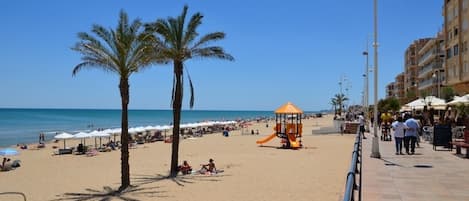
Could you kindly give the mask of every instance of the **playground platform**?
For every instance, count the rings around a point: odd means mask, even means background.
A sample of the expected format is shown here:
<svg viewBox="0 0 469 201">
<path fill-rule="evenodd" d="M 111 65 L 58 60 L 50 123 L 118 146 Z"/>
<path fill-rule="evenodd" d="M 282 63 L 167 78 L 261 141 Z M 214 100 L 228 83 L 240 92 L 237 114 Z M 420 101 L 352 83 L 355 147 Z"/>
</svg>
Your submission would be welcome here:
<svg viewBox="0 0 469 201">
<path fill-rule="evenodd" d="M 416 155 L 395 155 L 395 146 L 394 141 L 379 141 L 381 159 L 370 158 L 373 135 L 366 133 L 367 139 L 363 140 L 363 171 L 362 200 L 367 201 L 446 201 L 469 201 L 469 159 L 465 159 L 463 155 L 456 155 L 455 150 L 451 151 L 434 151 L 432 145 L 426 142 L 420 142 L 420 148 L 416 148 Z"/>
</svg>

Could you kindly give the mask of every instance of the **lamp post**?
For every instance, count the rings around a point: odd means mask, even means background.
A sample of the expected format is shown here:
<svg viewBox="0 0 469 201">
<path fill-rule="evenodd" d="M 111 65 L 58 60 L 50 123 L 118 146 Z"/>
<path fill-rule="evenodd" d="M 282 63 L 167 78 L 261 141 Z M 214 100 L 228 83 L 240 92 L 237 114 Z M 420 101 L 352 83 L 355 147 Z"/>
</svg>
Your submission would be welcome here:
<svg viewBox="0 0 469 201">
<path fill-rule="evenodd" d="M 434 78 L 436 78 L 437 82 L 437 97 L 440 98 L 440 90 L 441 74 L 440 70 L 438 70 L 436 71 L 432 74 L 433 79 Z"/>
<path fill-rule="evenodd" d="M 381 156 L 379 150 L 379 140 L 377 132 L 378 132 L 377 124 L 378 120 L 378 106 L 377 108 L 378 101 L 378 97 L 377 93 L 378 93 L 377 87 L 378 83 L 378 33 L 377 25 L 378 27 L 377 18 L 377 0 L 374 0 L 374 41 L 373 45 L 374 49 L 374 123 L 373 121 L 374 127 L 374 135 L 372 140 L 372 144 L 371 157 L 374 158 L 381 158 Z"/>
<path fill-rule="evenodd" d="M 369 79 L 369 63 L 368 42 L 368 38 L 367 40 L 366 51 L 363 52 L 363 54 L 366 58 L 365 65 L 365 71 L 363 77 L 364 75 L 364 103 L 365 109 L 368 108 L 369 104 L 369 91 L 368 87 Z M 367 111 L 364 111 L 365 117 L 366 119 L 367 117 Z"/>
</svg>

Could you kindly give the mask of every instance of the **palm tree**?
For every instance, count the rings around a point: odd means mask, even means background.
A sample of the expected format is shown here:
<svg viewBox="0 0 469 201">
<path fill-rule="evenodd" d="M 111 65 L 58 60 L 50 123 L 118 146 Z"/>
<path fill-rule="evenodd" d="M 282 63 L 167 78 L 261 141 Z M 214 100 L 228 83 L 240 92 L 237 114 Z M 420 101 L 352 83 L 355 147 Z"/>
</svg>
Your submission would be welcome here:
<svg viewBox="0 0 469 201">
<path fill-rule="evenodd" d="M 333 106 L 334 110 L 334 114 L 337 115 L 337 103 L 335 98 L 331 98 L 331 100 L 330 104 Z"/>
<path fill-rule="evenodd" d="M 119 15 L 119 19 L 118 24 L 115 30 L 111 29 L 108 30 L 102 26 L 98 25 L 93 25 L 91 31 L 93 35 L 83 32 L 78 33 L 79 42 L 71 49 L 78 52 L 82 55 L 82 62 L 75 66 L 72 73 L 74 77 L 80 70 L 87 68 L 92 68 L 99 69 L 117 74 L 120 78 L 119 87 L 121 98 L 122 111 L 121 126 L 121 140 L 122 144 L 121 153 L 121 184 L 119 191 L 123 190 L 130 186 L 129 152 L 128 147 L 129 142 L 128 125 L 129 84 L 129 78 L 131 74 L 151 65 L 155 60 L 151 58 L 156 54 L 153 45 L 155 37 L 141 30 L 142 24 L 138 18 L 129 24 L 127 14 L 122 10 Z"/>
<path fill-rule="evenodd" d="M 339 115 L 343 114 L 342 113 L 343 106 L 346 100 L 347 101 L 348 99 L 344 94 L 340 93 L 341 94 L 336 94 L 334 98 L 338 106 L 339 106 L 338 111 Z"/>
<path fill-rule="evenodd" d="M 181 115 L 181 111 L 183 95 L 183 78 L 184 62 L 193 58 L 212 58 L 223 59 L 232 61 L 234 58 L 230 54 L 226 53 L 222 47 L 218 46 L 210 46 L 211 43 L 225 38 L 225 33 L 221 32 L 215 32 L 204 35 L 197 40 L 195 40 L 199 34 L 196 30 L 202 22 L 203 15 L 197 12 L 192 16 L 187 24 L 185 23 L 188 6 L 185 5 L 181 14 L 175 18 L 169 16 L 166 20 L 160 19 L 146 25 L 147 31 L 154 33 L 157 38 L 156 42 L 156 46 L 159 50 L 162 58 L 168 61 L 172 61 L 174 71 L 172 97 L 173 117 L 173 134 L 170 176 L 174 178 L 177 174 L 179 142 L 179 134 Z M 194 103 L 193 85 L 189 75 L 189 81 L 191 93 L 190 102 L 190 108 L 192 108 Z"/>
</svg>

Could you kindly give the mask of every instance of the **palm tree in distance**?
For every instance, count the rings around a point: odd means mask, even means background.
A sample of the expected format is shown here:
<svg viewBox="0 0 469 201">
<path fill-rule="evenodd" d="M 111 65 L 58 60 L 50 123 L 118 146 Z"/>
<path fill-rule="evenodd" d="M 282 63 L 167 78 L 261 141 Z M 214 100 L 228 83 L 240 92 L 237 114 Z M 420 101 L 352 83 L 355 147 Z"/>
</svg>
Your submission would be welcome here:
<svg viewBox="0 0 469 201">
<path fill-rule="evenodd" d="M 342 115 L 342 110 L 344 109 L 344 105 L 345 101 L 349 100 L 344 94 L 340 93 L 334 96 L 334 98 L 338 107 L 338 114 L 339 116 Z"/>
<path fill-rule="evenodd" d="M 331 98 L 331 100 L 330 104 L 333 106 L 334 110 L 334 115 L 337 115 L 338 111 L 337 110 L 337 103 L 335 98 Z"/>
<path fill-rule="evenodd" d="M 107 29 L 99 25 L 93 25 L 91 31 L 93 35 L 83 32 L 78 33 L 79 42 L 71 49 L 78 52 L 82 55 L 82 62 L 74 67 L 72 75 L 74 76 L 81 70 L 85 68 L 92 68 L 99 69 L 117 74 L 120 78 L 119 87 L 121 98 L 122 109 L 121 128 L 121 140 L 122 144 L 121 151 L 121 184 L 119 191 L 123 190 L 130 186 L 129 152 L 128 147 L 129 142 L 128 123 L 129 85 L 129 78 L 131 74 L 151 65 L 156 60 L 151 57 L 157 55 L 153 47 L 154 41 L 154 36 L 143 31 L 141 22 L 138 18 L 129 24 L 127 14 L 122 10 L 119 15 L 119 20 L 116 29 Z"/>
<path fill-rule="evenodd" d="M 173 115 L 173 130 L 172 149 L 170 177 L 175 177 L 177 174 L 178 159 L 179 143 L 179 136 L 181 115 L 181 111 L 183 95 L 183 80 L 184 62 L 193 58 L 215 58 L 233 61 L 234 59 L 231 55 L 226 53 L 222 47 L 218 46 L 210 46 L 211 43 L 225 38 L 225 33 L 221 32 L 214 32 L 201 36 L 198 40 L 194 40 L 199 36 L 197 29 L 202 23 L 203 15 L 198 12 L 194 14 L 186 24 L 186 17 L 188 6 L 185 5 L 181 14 L 175 18 L 169 17 L 166 19 L 158 19 L 154 22 L 146 25 L 146 30 L 155 34 L 156 38 L 156 46 L 159 50 L 162 58 L 168 61 L 172 61 L 174 74 L 173 81 L 172 99 Z M 192 82 L 189 75 L 189 81 L 191 94 L 190 101 L 190 108 L 193 108 L 194 102 L 194 93 Z"/>
</svg>

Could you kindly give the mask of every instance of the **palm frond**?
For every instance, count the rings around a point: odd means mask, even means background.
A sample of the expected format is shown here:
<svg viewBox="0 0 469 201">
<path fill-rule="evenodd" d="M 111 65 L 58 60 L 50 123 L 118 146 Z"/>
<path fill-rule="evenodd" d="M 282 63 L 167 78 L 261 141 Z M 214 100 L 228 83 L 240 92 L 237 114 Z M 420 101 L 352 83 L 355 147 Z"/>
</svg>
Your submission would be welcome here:
<svg viewBox="0 0 469 201">
<path fill-rule="evenodd" d="M 225 33 L 221 32 L 215 32 L 207 34 L 200 38 L 200 40 L 196 43 L 195 43 L 191 49 L 195 49 L 200 48 L 208 44 L 208 43 L 213 42 L 224 39 L 225 37 Z"/>
<path fill-rule="evenodd" d="M 197 31 L 196 31 L 199 25 L 202 24 L 202 20 L 203 16 L 201 13 L 197 13 L 193 15 L 192 16 L 189 22 L 186 30 L 184 34 L 184 38 L 182 43 L 187 45 L 191 43 L 198 35 Z"/>
<path fill-rule="evenodd" d="M 231 61 L 235 60 L 233 56 L 229 54 L 224 52 L 223 48 L 222 48 L 218 46 L 211 46 L 213 47 L 209 47 L 198 49 L 194 49 L 192 52 L 192 57 L 210 58 L 214 58 L 227 60 Z"/>
<path fill-rule="evenodd" d="M 190 88 L 190 94 L 191 92 L 190 101 L 190 108 L 192 109 L 194 106 L 195 98 L 194 89 L 190 74 L 189 73 L 186 67 L 185 69 L 188 77 Z"/>
</svg>

